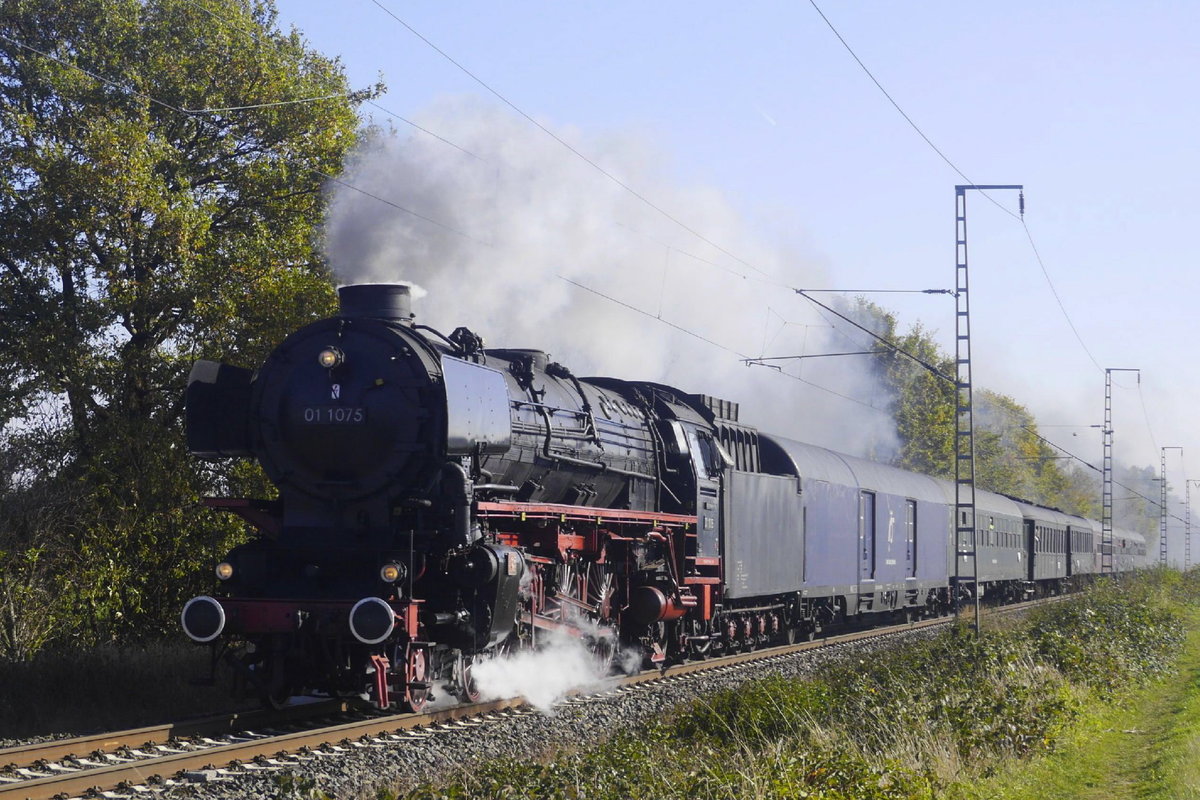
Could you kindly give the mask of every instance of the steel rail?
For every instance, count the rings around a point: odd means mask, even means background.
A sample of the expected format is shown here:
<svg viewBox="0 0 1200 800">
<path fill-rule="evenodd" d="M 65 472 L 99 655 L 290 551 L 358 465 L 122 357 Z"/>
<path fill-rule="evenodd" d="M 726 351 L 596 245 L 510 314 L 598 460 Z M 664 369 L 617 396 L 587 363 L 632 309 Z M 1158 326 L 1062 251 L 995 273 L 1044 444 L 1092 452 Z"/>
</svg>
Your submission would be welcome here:
<svg viewBox="0 0 1200 800">
<path fill-rule="evenodd" d="M 314 717 L 345 713 L 352 707 L 346 700 L 327 700 L 292 706 L 276 711 L 253 709 L 203 717 L 120 731 L 104 732 L 91 735 L 46 741 L 0 749 L 0 767 L 30 768 L 40 762 L 55 761 L 96 752 L 167 743 L 190 737 L 217 735 L 290 723 Z"/>
</svg>

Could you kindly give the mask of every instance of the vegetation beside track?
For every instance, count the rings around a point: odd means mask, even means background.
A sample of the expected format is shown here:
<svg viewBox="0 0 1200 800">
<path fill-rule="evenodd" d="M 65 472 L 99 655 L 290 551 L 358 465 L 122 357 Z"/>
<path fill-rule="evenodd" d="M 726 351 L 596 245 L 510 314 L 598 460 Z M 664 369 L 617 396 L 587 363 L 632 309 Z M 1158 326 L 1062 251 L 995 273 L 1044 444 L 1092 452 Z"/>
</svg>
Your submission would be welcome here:
<svg viewBox="0 0 1200 800">
<path fill-rule="evenodd" d="M 420 787 L 405 798 L 534 797 L 602 798 L 653 797 L 764 797 L 880 800 L 943 797 L 990 797 L 976 792 L 977 782 L 1016 762 L 1051 753 L 1077 737 L 1075 724 L 1172 670 L 1173 660 L 1197 614 L 1188 608 L 1200 597 L 1200 576 L 1156 570 L 1120 584 L 1106 582 L 1081 595 L 1033 612 L 1020 621 L 991 621 L 981 641 L 963 627 L 917 643 L 872 654 L 868 659 L 825 666 L 810 681 L 796 682 L 768 676 L 740 688 L 701 699 L 669 718 L 616 734 L 606 742 L 541 763 L 509 759 L 488 763 L 448 785 Z M 383 789 L 380 798 L 397 796 Z"/>
<path fill-rule="evenodd" d="M 139 727 L 185 718 L 231 711 L 248 706 L 231 699 L 227 682 L 211 686 L 195 686 L 196 679 L 207 676 L 210 651 L 187 641 L 122 647 L 106 646 L 73 655 L 57 650 L 44 651 L 28 662 L 0 662 L 0 739 L 22 739 L 64 733 L 76 735 L 94 731 Z"/>
<path fill-rule="evenodd" d="M 1200 607 L 1189 610 L 1189 633 L 1171 674 L 1122 697 L 1116 702 L 1087 709 L 1054 751 L 1025 762 L 1012 763 L 989 777 L 957 788 L 961 800 L 1023 800 L 1032 796 L 1047 800 L 1119 800 L 1123 798 L 1174 800 L 1200 797 Z"/>
</svg>

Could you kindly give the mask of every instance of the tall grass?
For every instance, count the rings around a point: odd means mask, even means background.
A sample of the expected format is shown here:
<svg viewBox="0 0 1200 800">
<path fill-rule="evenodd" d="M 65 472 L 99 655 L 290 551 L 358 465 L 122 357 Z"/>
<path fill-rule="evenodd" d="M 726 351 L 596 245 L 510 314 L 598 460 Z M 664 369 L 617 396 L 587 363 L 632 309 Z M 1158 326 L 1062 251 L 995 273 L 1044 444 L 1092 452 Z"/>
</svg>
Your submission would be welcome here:
<svg viewBox="0 0 1200 800">
<path fill-rule="evenodd" d="M 1011 622 L 990 618 L 981 640 L 962 627 L 923 641 L 823 667 L 805 682 L 770 675 L 696 701 L 668 719 L 659 719 L 583 750 L 564 754 L 545 764 L 506 759 L 487 764 L 447 786 L 423 786 L 404 795 L 409 798 L 554 797 L 614 800 L 631 797 L 783 798 L 893 800 L 941 797 L 957 781 L 989 773 L 1008 760 L 1051 750 L 1085 704 L 1111 700 L 1125 687 L 1141 684 L 1170 668 L 1171 656 L 1185 636 L 1183 604 L 1200 599 L 1200 577 L 1158 570 L 1121 583 L 1105 582 L 1084 593 Z"/>
<path fill-rule="evenodd" d="M 230 698 L 227 685 L 197 686 L 193 682 L 208 675 L 209 649 L 186 642 L 158 642 L 126 647 L 105 646 L 85 651 L 43 651 L 27 662 L 0 662 L 0 739 L 85 732 L 149 725 L 186 717 L 237 709 L 247 704 Z"/>
</svg>

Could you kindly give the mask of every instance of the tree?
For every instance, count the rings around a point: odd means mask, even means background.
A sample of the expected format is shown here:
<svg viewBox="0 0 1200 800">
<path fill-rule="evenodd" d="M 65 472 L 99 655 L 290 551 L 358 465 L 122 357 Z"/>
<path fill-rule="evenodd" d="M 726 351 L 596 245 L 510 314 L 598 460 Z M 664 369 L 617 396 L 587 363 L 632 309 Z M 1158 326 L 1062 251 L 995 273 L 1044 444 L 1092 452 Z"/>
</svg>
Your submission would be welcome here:
<svg viewBox="0 0 1200 800">
<path fill-rule="evenodd" d="M 332 284 L 316 250 L 324 175 L 337 173 L 357 134 L 356 106 L 375 91 L 351 92 L 340 64 L 309 49 L 298 32 L 278 32 L 270 0 L 6 0 L 0 13 L 0 425 L 12 442 L 26 435 L 30 413 L 63 412 L 63 424 L 52 438 L 62 446 L 31 455 L 24 479 L 5 491 L 44 491 L 53 484 L 82 500 L 83 525 L 62 524 L 73 562 L 59 588 L 90 625 L 89 639 L 167 624 L 216 537 L 231 535 L 228 524 L 204 516 L 196 499 L 215 482 L 254 482 L 253 473 L 207 473 L 186 457 L 181 428 L 183 391 L 191 362 L 207 356 L 255 364 L 288 330 L 333 308 Z M 0 529 L 0 550 L 19 560 L 25 551 L 10 551 Z"/>
<path fill-rule="evenodd" d="M 925 328 L 918 323 L 900 336 L 893 314 L 861 298 L 855 311 L 860 320 L 890 344 L 875 342 L 875 371 L 890 394 L 899 446 L 894 465 L 950 480 L 954 477 L 955 397 L 953 359 L 943 353 Z M 979 487 L 1079 514 L 1097 516 L 1096 495 L 1088 494 L 1086 476 L 1063 467 L 1060 455 L 1038 433 L 1036 420 L 1030 411 L 1011 397 L 978 387 L 974 394 L 975 481 Z"/>
<path fill-rule="evenodd" d="M 896 466 L 937 477 L 952 478 L 954 466 L 954 385 L 932 371 L 931 367 L 944 375 L 953 375 L 953 361 L 943 354 L 928 332 L 918 323 L 905 335 L 898 334 L 896 316 L 875 304 L 859 297 L 855 314 L 859 321 L 889 343 L 875 342 L 871 346 L 875 352 L 874 369 L 882 384 L 891 394 L 890 404 L 900 448 L 893 461 Z"/>
<path fill-rule="evenodd" d="M 1036 420 L 1028 409 L 1009 396 L 982 388 L 975 396 L 976 415 L 977 481 L 990 490 L 1033 501 L 1043 505 L 1081 513 L 1085 509 L 1077 507 L 1076 498 L 1069 493 L 1071 482 L 1061 463 L 1063 454 L 1053 449 L 1038 433 Z"/>
</svg>

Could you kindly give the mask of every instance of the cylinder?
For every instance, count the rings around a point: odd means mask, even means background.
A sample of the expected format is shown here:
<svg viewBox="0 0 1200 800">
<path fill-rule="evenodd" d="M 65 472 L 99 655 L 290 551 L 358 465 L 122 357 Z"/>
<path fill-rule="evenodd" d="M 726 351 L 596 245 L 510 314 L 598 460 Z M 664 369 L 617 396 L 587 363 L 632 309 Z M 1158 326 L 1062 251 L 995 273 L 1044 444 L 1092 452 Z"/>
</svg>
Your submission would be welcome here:
<svg viewBox="0 0 1200 800">
<path fill-rule="evenodd" d="M 628 610 L 635 622 L 646 625 L 659 621 L 668 621 L 677 619 L 685 614 L 688 609 L 676 602 L 675 598 L 670 598 L 657 587 L 649 585 L 637 586 L 631 590 Z"/>
</svg>

